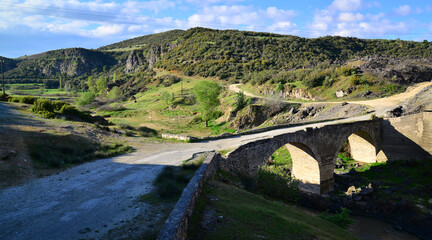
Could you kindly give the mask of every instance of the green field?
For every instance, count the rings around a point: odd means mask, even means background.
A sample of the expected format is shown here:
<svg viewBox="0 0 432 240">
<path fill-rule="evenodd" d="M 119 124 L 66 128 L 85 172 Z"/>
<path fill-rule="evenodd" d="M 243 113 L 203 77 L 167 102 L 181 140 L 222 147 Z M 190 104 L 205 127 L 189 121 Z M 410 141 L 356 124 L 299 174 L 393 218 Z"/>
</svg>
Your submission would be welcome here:
<svg viewBox="0 0 432 240">
<path fill-rule="evenodd" d="M 184 75 L 175 75 L 181 77 L 181 81 L 167 87 L 152 85 L 148 86 L 148 90 L 135 95 L 137 102 L 127 101 L 119 103 L 113 103 L 96 111 L 98 114 L 107 117 L 112 123 L 129 125 L 135 128 L 144 126 L 164 132 L 180 134 L 186 134 L 200 137 L 225 132 L 233 132 L 234 130 L 227 127 L 227 123 L 213 120 L 209 122 L 209 127 L 205 128 L 205 123 L 199 120 L 198 105 L 195 103 L 189 103 L 187 99 L 192 98 L 192 92 L 195 85 L 201 78 L 182 76 Z M 234 94 L 224 91 L 220 94 L 223 99 L 221 101 L 222 107 L 232 104 Z M 167 103 L 162 97 L 162 92 L 167 92 L 170 94 L 174 94 L 175 98 L 173 104 Z M 165 71 L 158 71 L 157 76 L 170 75 L 175 74 Z"/>
<path fill-rule="evenodd" d="M 239 188 L 217 181 L 210 181 L 205 187 L 193 216 L 192 220 L 188 233 L 188 239 L 301 239 L 330 239 L 334 240 L 341 239 L 356 239 L 356 237 L 350 234 L 347 230 L 343 229 L 336 225 L 317 216 L 311 214 L 294 206 L 278 201 L 265 198 L 263 196 L 251 193 Z"/>
<path fill-rule="evenodd" d="M 7 88 L 6 93 L 10 95 L 30 95 L 34 96 L 53 95 L 68 95 L 70 92 L 58 89 L 48 89 L 44 88 L 44 84 L 40 83 L 14 83 L 12 84 L 5 84 L 6 90 Z"/>
</svg>

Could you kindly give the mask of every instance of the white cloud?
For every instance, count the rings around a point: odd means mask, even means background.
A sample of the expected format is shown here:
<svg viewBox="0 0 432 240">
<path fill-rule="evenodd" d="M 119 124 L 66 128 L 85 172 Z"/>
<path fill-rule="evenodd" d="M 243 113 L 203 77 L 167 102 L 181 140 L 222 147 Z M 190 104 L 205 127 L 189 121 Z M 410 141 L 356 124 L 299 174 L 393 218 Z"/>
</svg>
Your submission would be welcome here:
<svg viewBox="0 0 432 240">
<path fill-rule="evenodd" d="M 298 26 L 291 21 L 291 19 L 298 14 L 294 10 L 281 9 L 274 7 L 269 7 L 265 9 L 260 9 L 253 6 L 235 5 L 230 6 L 228 5 L 222 5 L 218 6 L 213 6 L 203 7 L 198 13 L 191 15 L 188 19 L 188 26 L 191 27 L 200 26 L 205 27 L 225 29 L 230 28 L 239 28 L 251 31 L 269 31 L 283 33 L 291 32 L 292 29 Z"/>
<path fill-rule="evenodd" d="M 283 34 L 287 34 L 291 32 L 296 28 L 297 28 L 297 25 L 294 23 L 288 21 L 286 22 L 278 22 L 268 27 L 268 31 Z"/>
<path fill-rule="evenodd" d="M 315 11 L 314 19 L 311 23 L 307 25 L 308 32 L 310 37 L 315 37 L 328 35 L 351 36 L 365 38 L 373 38 L 382 37 L 390 35 L 402 35 L 407 33 L 410 31 L 410 27 L 407 23 L 396 21 L 391 21 L 385 17 L 388 16 L 384 13 L 370 14 L 364 14 L 359 11 L 354 11 L 368 6 L 362 4 L 362 0 L 335 0 L 331 5 L 324 9 Z"/>
<path fill-rule="evenodd" d="M 196 6 L 208 6 L 217 4 L 222 3 L 226 5 L 230 4 L 234 4 L 236 3 L 246 1 L 244 0 L 187 0 L 185 1 Z"/>
<path fill-rule="evenodd" d="M 344 13 L 340 13 L 338 19 L 342 22 L 351 22 L 362 21 L 364 19 L 364 15 L 363 15 L 360 13 L 355 14 L 350 12 L 342 12 Z"/>
<path fill-rule="evenodd" d="M 280 21 L 284 21 L 288 20 L 297 15 L 295 11 L 293 10 L 287 10 L 279 9 L 275 7 L 268 7 L 265 12 L 266 12 L 266 14 L 269 18 L 274 19 Z"/>
<path fill-rule="evenodd" d="M 201 12 L 193 15 L 188 18 L 189 26 L 205 26 L 217 28 L 222 27 L 233 27 L 239 25 L 248 25 L 253 24 L 260 21 L 261 19 L 260 15 L 250 6 L 244 6 L 238 5 L 230 6 L 225 5 L 221 6 L 204 7 Z"/>
<path fill-rule="evenodd" d="M 122 33 L 135 31 L 138 32 L 143 28 L 130 28 L 130 26 L 137 25 L 143 25 L 150 19 L 143 15 L 143 11 L 148 11 L 157 13 L 162 10 L 175 7 L 178 0 L 155 0 L 142 2 L 136 1 L 129 1 L 122 3 L 111 1 L 108 2 L 100 0 L 89 1 L 81 0 L 58 0 L 54 1 L 38 0 L 6 0 L 0 7 L 0 18 L 4 17 L 5 21 L 0 21 L 0 28 L 5 29 L 16 29 L 19 27 L 24 27 L 36 31 L 46 31 L 58 34 L 73 34 L 81 36 L 96 37 L 114 35 Z M 160 28 L 160 24 L 167 24 L 167 21 L 161 21 L 157 18 L 153 18 L 150 22 Z"/>
<path fill-rule="evenodd" d="M 117 34 L 122 33 L 125 28 L 125 26 L 123 25 L 113 24 L 111 25 L 106 25 L 100 26 L 93 30 L 90 30 L 89 32 L 91 37 L 102 37 Z"/>
<path fill-rule="evenodd" d="M 349 12 L 355 11 L 363 7 L 364 7 L 364 2 L 363 4 L 362 0 L 334 0 L 332 4 L 331 3 L 331 7 L 336 9 L 340 11 L 344 11 L 346 12 L 351 11 Z"/>
<path fill-rule="evenodd" d="M 401 5 L 403 6 L 399 6 L 395 11 L 395 13 L 399 15 L 406 16 L 411 14 L 413 10 L 412 10 L 411 6 L 407 5 Z"/>
</svg>

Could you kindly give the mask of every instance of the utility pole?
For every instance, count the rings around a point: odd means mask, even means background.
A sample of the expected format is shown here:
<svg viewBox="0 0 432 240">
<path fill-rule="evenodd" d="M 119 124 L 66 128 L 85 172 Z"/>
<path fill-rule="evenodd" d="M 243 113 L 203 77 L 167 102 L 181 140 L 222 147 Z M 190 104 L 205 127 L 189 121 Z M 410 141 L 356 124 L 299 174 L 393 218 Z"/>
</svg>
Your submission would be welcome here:
<svg viewBox="0 0 432 240">
<path fill-rule="evenodd" d="M 2 79 L 3 94 L 3 96 L 7 95 L 5 93 L 5 86 L 4 77 L 4 73 L 3 69 L 4 59 L 1 60 L 1 65 Z"/>
</svg>

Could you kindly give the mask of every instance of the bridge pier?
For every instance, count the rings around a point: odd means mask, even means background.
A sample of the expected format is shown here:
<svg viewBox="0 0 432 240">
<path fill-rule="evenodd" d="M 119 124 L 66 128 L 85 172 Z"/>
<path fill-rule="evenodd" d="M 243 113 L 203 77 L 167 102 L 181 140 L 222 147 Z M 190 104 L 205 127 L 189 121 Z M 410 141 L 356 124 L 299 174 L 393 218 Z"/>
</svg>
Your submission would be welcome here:
<svg viewBox="0 0 432 240">
<path fill-rule="evenodd" d="M 423 113 L 423 129 L 422 140 L 424 148 L 424 150 L 428 152 L 431 156 L 432 154 L 432 104 L 431 104 L 427 106 L 426 106 Z"/>
</svg>

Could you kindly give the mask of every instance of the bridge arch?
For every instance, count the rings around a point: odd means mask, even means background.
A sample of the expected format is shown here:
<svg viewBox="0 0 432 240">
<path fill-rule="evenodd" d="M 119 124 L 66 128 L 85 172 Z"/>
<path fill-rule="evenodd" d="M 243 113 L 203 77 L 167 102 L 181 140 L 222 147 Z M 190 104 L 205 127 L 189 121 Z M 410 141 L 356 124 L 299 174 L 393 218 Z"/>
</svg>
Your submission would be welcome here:
<svg viewBox="0 0 432 240">
<path fill-rule="evenodd" d="M 244 144 L 229 154 L 226 159 L 221 162 L 221 168 L 254 177 L 258 169 L 267 162 L 274 152 L 283 146 L 286 146 L 292 156 L 293 164 L 292 173 L 296 179 L 301 181 L 300 187 L 304 190 L 318 194 L 322 194 L 331 190 L 334 185 L 334 179 L 333 177 L 336 159 L 339 152 L 343 145 L 347 140 L 351 142 L 352 147 L 356 160 L 371 162 L 376 162 L 377 158 L 377 151 L 380 147 L 381 119 L 370 120 L 330 125 L 320 127 L 308 128 L 294 132 L 290 132 L 271 137 L 258 140 Z M 361 156 L 366 154 L 366 158 Z"/>
<path fill-rule="evenodd" d="M 377 162 L 377 144 L 372 136 L 368 131 L 364 129 L 360 129 L 343 135 L 340 137 L 338 145 L 338 150 L 335 154 L 335 160 L 339 152 L 345 142 L 348 141 L 349 146 L 352 158 L 358 162 L 369 163 L 373 163 Z"/>
<path fill-rule="evenodd" d="M 296 142 L 285 144 L 291 156 L 292 162 L 292 176 L 298 180 L 302 189 L 307 191 L 319 193 L 321 192 L 320 188 L 321 178 L 320 165 L 318 160 L 316 156 L 310 148 L 304 144 Z"/>
</svg>

